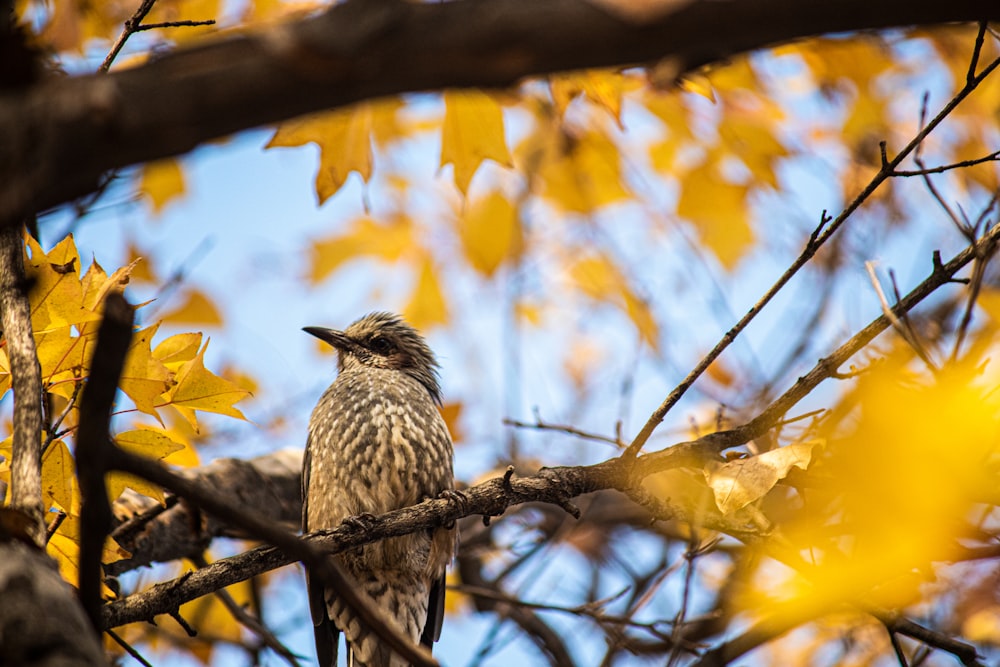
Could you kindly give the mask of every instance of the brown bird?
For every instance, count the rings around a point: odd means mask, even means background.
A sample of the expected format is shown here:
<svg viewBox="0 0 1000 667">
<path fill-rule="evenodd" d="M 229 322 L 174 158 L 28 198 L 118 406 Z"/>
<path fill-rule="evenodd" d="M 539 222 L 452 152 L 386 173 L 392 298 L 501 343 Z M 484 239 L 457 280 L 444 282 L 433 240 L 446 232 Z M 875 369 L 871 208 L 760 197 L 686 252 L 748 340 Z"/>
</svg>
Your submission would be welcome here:
<svg viewBox="0 0 1000 667">
<path fill-rule="evenodd" d="M 316 327 L 303 329 L 338 349 L 339 373 L 311 414 L 303 474 L 303 532 L 335 527 L 348 517 L 381 514 L 454 490 L 452 439 L 439 412 L 440 392 L 436 358 L 420 334 L 396 315 L 375 311 L 340 331 Z M 453 526 L 382 540 L 337 557 L 359 587 L 404 635 L 429 647 L 439 638 L 444 614 L 444 573 L 456 547 L 456 534 Z M 339 632 L 343 631 L 353 666 L 396 667 L 406 664 L 329 589 L 311 580 L 308 585 L 319 663 L 323 667 L 336 665 Z"/>
</svg>

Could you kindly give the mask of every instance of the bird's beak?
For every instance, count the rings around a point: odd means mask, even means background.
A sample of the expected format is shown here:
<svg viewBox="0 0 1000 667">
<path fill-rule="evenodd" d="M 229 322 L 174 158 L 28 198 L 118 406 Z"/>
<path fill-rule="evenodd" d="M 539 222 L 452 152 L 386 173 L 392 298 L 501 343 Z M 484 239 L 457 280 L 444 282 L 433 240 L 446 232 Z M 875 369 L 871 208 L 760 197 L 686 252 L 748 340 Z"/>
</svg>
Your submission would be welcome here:
<svg viewBox="0 0 1000 667">
<path fill-rule="evenodd" d="M 336 349 L 341 351 L 348 352 L 352 350 L 356 347 L 356 343 L 341 331 L 320 327 L 310 327 L 303 327 L 304 331 L 314 336 L 327 343 Z"/>
</svg>

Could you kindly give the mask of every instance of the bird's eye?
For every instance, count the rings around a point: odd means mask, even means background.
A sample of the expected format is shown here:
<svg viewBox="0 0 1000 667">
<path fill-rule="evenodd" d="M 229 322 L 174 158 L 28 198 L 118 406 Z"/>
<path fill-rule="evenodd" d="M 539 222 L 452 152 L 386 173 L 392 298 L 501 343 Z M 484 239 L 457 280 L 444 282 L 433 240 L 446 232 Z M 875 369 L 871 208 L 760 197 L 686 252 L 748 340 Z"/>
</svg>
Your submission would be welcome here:
<svg viewBox="0 0 1000 667">
<path fill-rule="evenodd" d="M 377 336 L 370 341 L 370 348 L 379 355 L 387 355 L 392 351 L 393 347 L 390 341 L 385 338 L 380 336 Z"/>
</svg>

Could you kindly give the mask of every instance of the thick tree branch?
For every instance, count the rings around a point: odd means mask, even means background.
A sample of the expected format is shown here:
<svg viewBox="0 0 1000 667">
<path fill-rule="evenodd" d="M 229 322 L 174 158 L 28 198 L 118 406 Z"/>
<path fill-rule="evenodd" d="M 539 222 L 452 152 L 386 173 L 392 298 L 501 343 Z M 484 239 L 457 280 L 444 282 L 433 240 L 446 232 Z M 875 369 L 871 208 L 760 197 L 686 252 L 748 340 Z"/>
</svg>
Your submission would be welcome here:
<svg viewBox="0 0 1000 667">
<path fill-rule="evenodd" d="M 158 58 L 142 66 L 105 75 L 57 79 L 0 97 L 0 220 L 11 220 L 91 192 L 107 170 L 186 152 L 201 143 L 228 134 L 310 112 L 392 94 L 457 87 L 504 87 L 528 76 L 582 68 L 626 66 L 671 59 L 678 72 L 764 46 L 819 34 L 900 26 L 1000 19 L 1000 4 L 990 0 L 880 0 L 831 0 L 821 3 L 792 0 L 724 0 L 663 3 L 663 12 L 642 22 L 609 13 L 597 3 L 580 0 L 462 0 L 444 3 L 414 3 L 397 0 L 352 0 L 308 19 L 223 37 Z"/>
<path fill-rule="evenodd" d="M 112 537 L 132 555 L 128 558 L 105 565 L 105 572 L 112 576 L 156 562 L 165 562 L 193 556 L 204 551 L 215 537 L 248 538 L 247 534 L 214 515 L 201 512 L 196 505 L 176 496 L 169 496 L 165 507 L 152 499 L 133 493 L 126 493 L 113 504 L 113 512 L 119 523 L 112 532 Z M 178 470 L 177 473 L 205 488 L 215 489 L 238 504 L 245 512 L 283 524 L 291 531 L 298 530 L 301 519 L 300 478 L 302 466 L 301 451 L 285 450 L 250 460 L 226 458 L 191 470 Z"/>
<path fill-rule="evenodd" d="M 41 462 L 42 394 L 41 373 L 33 334 L 24 261 L 23 225 L 7 224 L 0 227 L 0 320 L 10 362 L 14 400 L 10 506 L 23 513 L 30 520 L 26 528 L 28 535 L 36 545 L 43 546 L 45 539 L 44 509 L 42 499 Z"/>
</svg>

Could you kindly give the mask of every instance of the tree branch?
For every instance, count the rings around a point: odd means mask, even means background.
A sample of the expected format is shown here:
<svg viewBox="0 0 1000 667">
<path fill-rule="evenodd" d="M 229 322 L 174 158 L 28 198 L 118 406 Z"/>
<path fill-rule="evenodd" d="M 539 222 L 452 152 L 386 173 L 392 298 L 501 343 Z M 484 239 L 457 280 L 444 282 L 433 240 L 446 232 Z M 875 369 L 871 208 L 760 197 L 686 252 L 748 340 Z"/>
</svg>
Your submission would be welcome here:
<svg viewBox="0 0 1000 667">
<path fill-rule="evenodd" d="M 14 397 L 13 434 L 11 473 L 11 507 L 25 514 L 29 521 L 26 527 L 28 535 L 36 545 L 43 546 L 45 537 L 44 509 L 42 499 L 41 462 L 42 397 L 41 371 L 33 335 L 24 260 L 23 226 L 19 224 L 0 225 L 0 320 L 10 362 Z"/>
<path fill-rule="evenodd" d="M 820 3 L 791 0 L 727 0 L 663 3 L 661 12 L 642 21 L 614 15 L 597 3 L 578 0 L 462 0 L 444 3 L 414 3 L 397 0 L 352 0 L 310 18 L 225 36 L 157 58 L 142 66 L 109 74 L 55 79 L 0 98 L 0 220 L 10 220 L 63 203 L 93 190 L 106 170 L 187 152 L 201 143 L 245 129 L 380 96 L 453 87 L 506 87 L 525 77 L 580 68 L 629 66 L 671 59 L 678 72 L 764 46 L 818 34 L 961 21 L 1000 19 L 1000 5 L 990 0 L 881 0 L 832 0 Z"/>
</svg>

